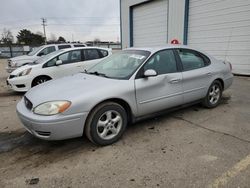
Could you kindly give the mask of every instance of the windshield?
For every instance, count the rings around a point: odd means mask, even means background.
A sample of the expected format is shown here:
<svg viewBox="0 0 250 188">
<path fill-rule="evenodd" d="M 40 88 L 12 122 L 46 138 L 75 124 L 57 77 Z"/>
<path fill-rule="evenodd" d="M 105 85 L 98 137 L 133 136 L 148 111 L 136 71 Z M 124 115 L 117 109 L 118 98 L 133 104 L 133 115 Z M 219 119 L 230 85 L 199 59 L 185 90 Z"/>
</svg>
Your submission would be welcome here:
<svg viewBox="0 0 250 188">
<path fill-rule="evenodd" d="M 55 51 L 47 55 L 43 56 L 34 62 L 34 64 L 40 64 L 41 63 L 46 62 L 58 54 L 59 54 L 64 51 L 63 49 L 61 50 Z"/>
<path fill-rule="evenodd" d="M 137 69 L 147 58 L 150 54 L 150 52 L 149 51 L 137 50 L 124 50 L 122 51 L 114 54 L 101 61 L 96 65 L 88 70 L 88 73 L 94 73 L 97 75 L 102 75 L 106 77 L 114 78 L 119 79 L 129 79 L 130 77 Z"/>
<path fill-rule="evenodd" d="M 33 56 L 34 55 L 44 47 L 45 46 L 41 46 L 39 47 L 33 48 L 32 51 L 27 54 L 29 56 Z"/>
</svg>

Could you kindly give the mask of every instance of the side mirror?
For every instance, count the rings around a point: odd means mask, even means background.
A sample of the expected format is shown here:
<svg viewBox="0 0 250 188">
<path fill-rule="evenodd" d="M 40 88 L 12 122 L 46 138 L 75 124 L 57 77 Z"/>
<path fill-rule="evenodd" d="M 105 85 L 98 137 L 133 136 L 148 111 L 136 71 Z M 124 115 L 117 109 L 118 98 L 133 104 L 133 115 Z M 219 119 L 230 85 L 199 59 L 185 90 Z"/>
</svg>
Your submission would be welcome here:
<svg viewBox="0 0 250 188">
<path fill-rule="evenodd" d="M 62 60 L 57 60 L 56 63 L 57 66 L 61 65 L 63 63 Z"/>
<path fill-rule="evenodd" d="M 152 69 L 149 69 L 144 72 L 144 77 L 152 77 L 157 76 L 157 72 L 156 71 Z"/>
<path fill-rule="evenodd" d="M 42 56 L 46 55 L 42 52 L 40 52 L 40 54 L 39 52 L 37 56 Z"/>
</svg>

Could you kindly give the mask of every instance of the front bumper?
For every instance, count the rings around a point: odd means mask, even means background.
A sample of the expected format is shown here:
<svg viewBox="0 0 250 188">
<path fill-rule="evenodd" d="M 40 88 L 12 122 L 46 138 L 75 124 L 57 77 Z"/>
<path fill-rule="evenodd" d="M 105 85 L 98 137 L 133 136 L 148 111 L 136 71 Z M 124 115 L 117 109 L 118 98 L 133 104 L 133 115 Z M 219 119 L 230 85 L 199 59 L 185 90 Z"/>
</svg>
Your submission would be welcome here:
<svg viewBox="0 0 250 188">
<path fill-rule="evenodd" d="M 17 105 L 17 114 L 25 128 L 33 135 L 41 139 L 48 140 L 62 140 L 77 137 L 79 137 L 83 135 L 84 126 L 88 113 L 89 112 L 86 112 L 75 114 L 68 115 L 60 114 L 49 116 L 43 116 L 34 114 L 33 112 L 26 108 L 25 104 L 24 103 L 24 99 L 22 99 Z"/>
<path fill-rule="evenodd" d="M 7 67 L 5 68 L 8 73 L 10 73 L 17 69 L 17 67 Z"/>
<path fill-rule="evenodd" d="M 15 91 L 20 92 L 24 92 L 28 91 L 31 87 L 31 80 L 33 79 L 27 76 L 22 76 L 20 77 L 8 78 L 6 81 L 7 84 L 9 88 Z"/>
</svg>

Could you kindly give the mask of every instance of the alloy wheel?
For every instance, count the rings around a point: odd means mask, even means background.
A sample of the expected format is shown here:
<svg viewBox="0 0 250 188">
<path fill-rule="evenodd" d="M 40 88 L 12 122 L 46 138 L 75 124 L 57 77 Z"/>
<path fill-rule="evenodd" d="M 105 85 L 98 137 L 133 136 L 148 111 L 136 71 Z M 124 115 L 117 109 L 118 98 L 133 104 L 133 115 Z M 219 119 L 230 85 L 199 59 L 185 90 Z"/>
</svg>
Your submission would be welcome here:
<svg viewBox="0 0 250 188">
<path fill-rule="evenodd" d="M 117 135 L 118 135 L 122 127 L 122 123 L 123 123 L 121 114 L 118 112 L 113 110 L 109 110 L 102 114 L 97 122 L 97 133 L 101 138 L 105 140 L 109 140 L 113 138 Z"/>
</svg>

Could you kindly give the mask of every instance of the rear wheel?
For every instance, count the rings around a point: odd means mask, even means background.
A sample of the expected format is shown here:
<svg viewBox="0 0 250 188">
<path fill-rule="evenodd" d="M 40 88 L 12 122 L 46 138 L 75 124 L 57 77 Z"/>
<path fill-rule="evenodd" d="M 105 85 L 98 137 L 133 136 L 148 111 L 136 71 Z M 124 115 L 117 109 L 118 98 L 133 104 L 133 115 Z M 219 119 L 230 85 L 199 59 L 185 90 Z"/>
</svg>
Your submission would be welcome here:
<svg viewBox="0 0 250 188">
<path fill-rule="evenodd" d="M 32 87 L 33 87 L 37 85 L 41 84 L 48 81 L 49 80 L 50 80 L 52 79 L 46 76 L 40 76 L 36 78 L 35 78 L 32 83 Z"/>
<path fill-rule="evenodd" d="M 203 101 L 203 105 L 208 108 L 213 108 L 217 106 L 220 102 L 222 94 L 222 88 L 221 83 L 217 80 L 215 80 L 211 85 L 209 88 L 208 92 L 206 96 Z"/>
<path fill-rule="evenodd" d="M 112 102 L 108 102 L 101 104 L 94 109 L 89 116 L 87 120 L 85 129 L 85 133 L 89 140 L 98 145 L 108 145 L 113 143 L 117 141 L 122 135 L 126 128 L 127 124 L 127 115 L 125 109 L 120 105 L 116 103 Z"/>
</svg>

